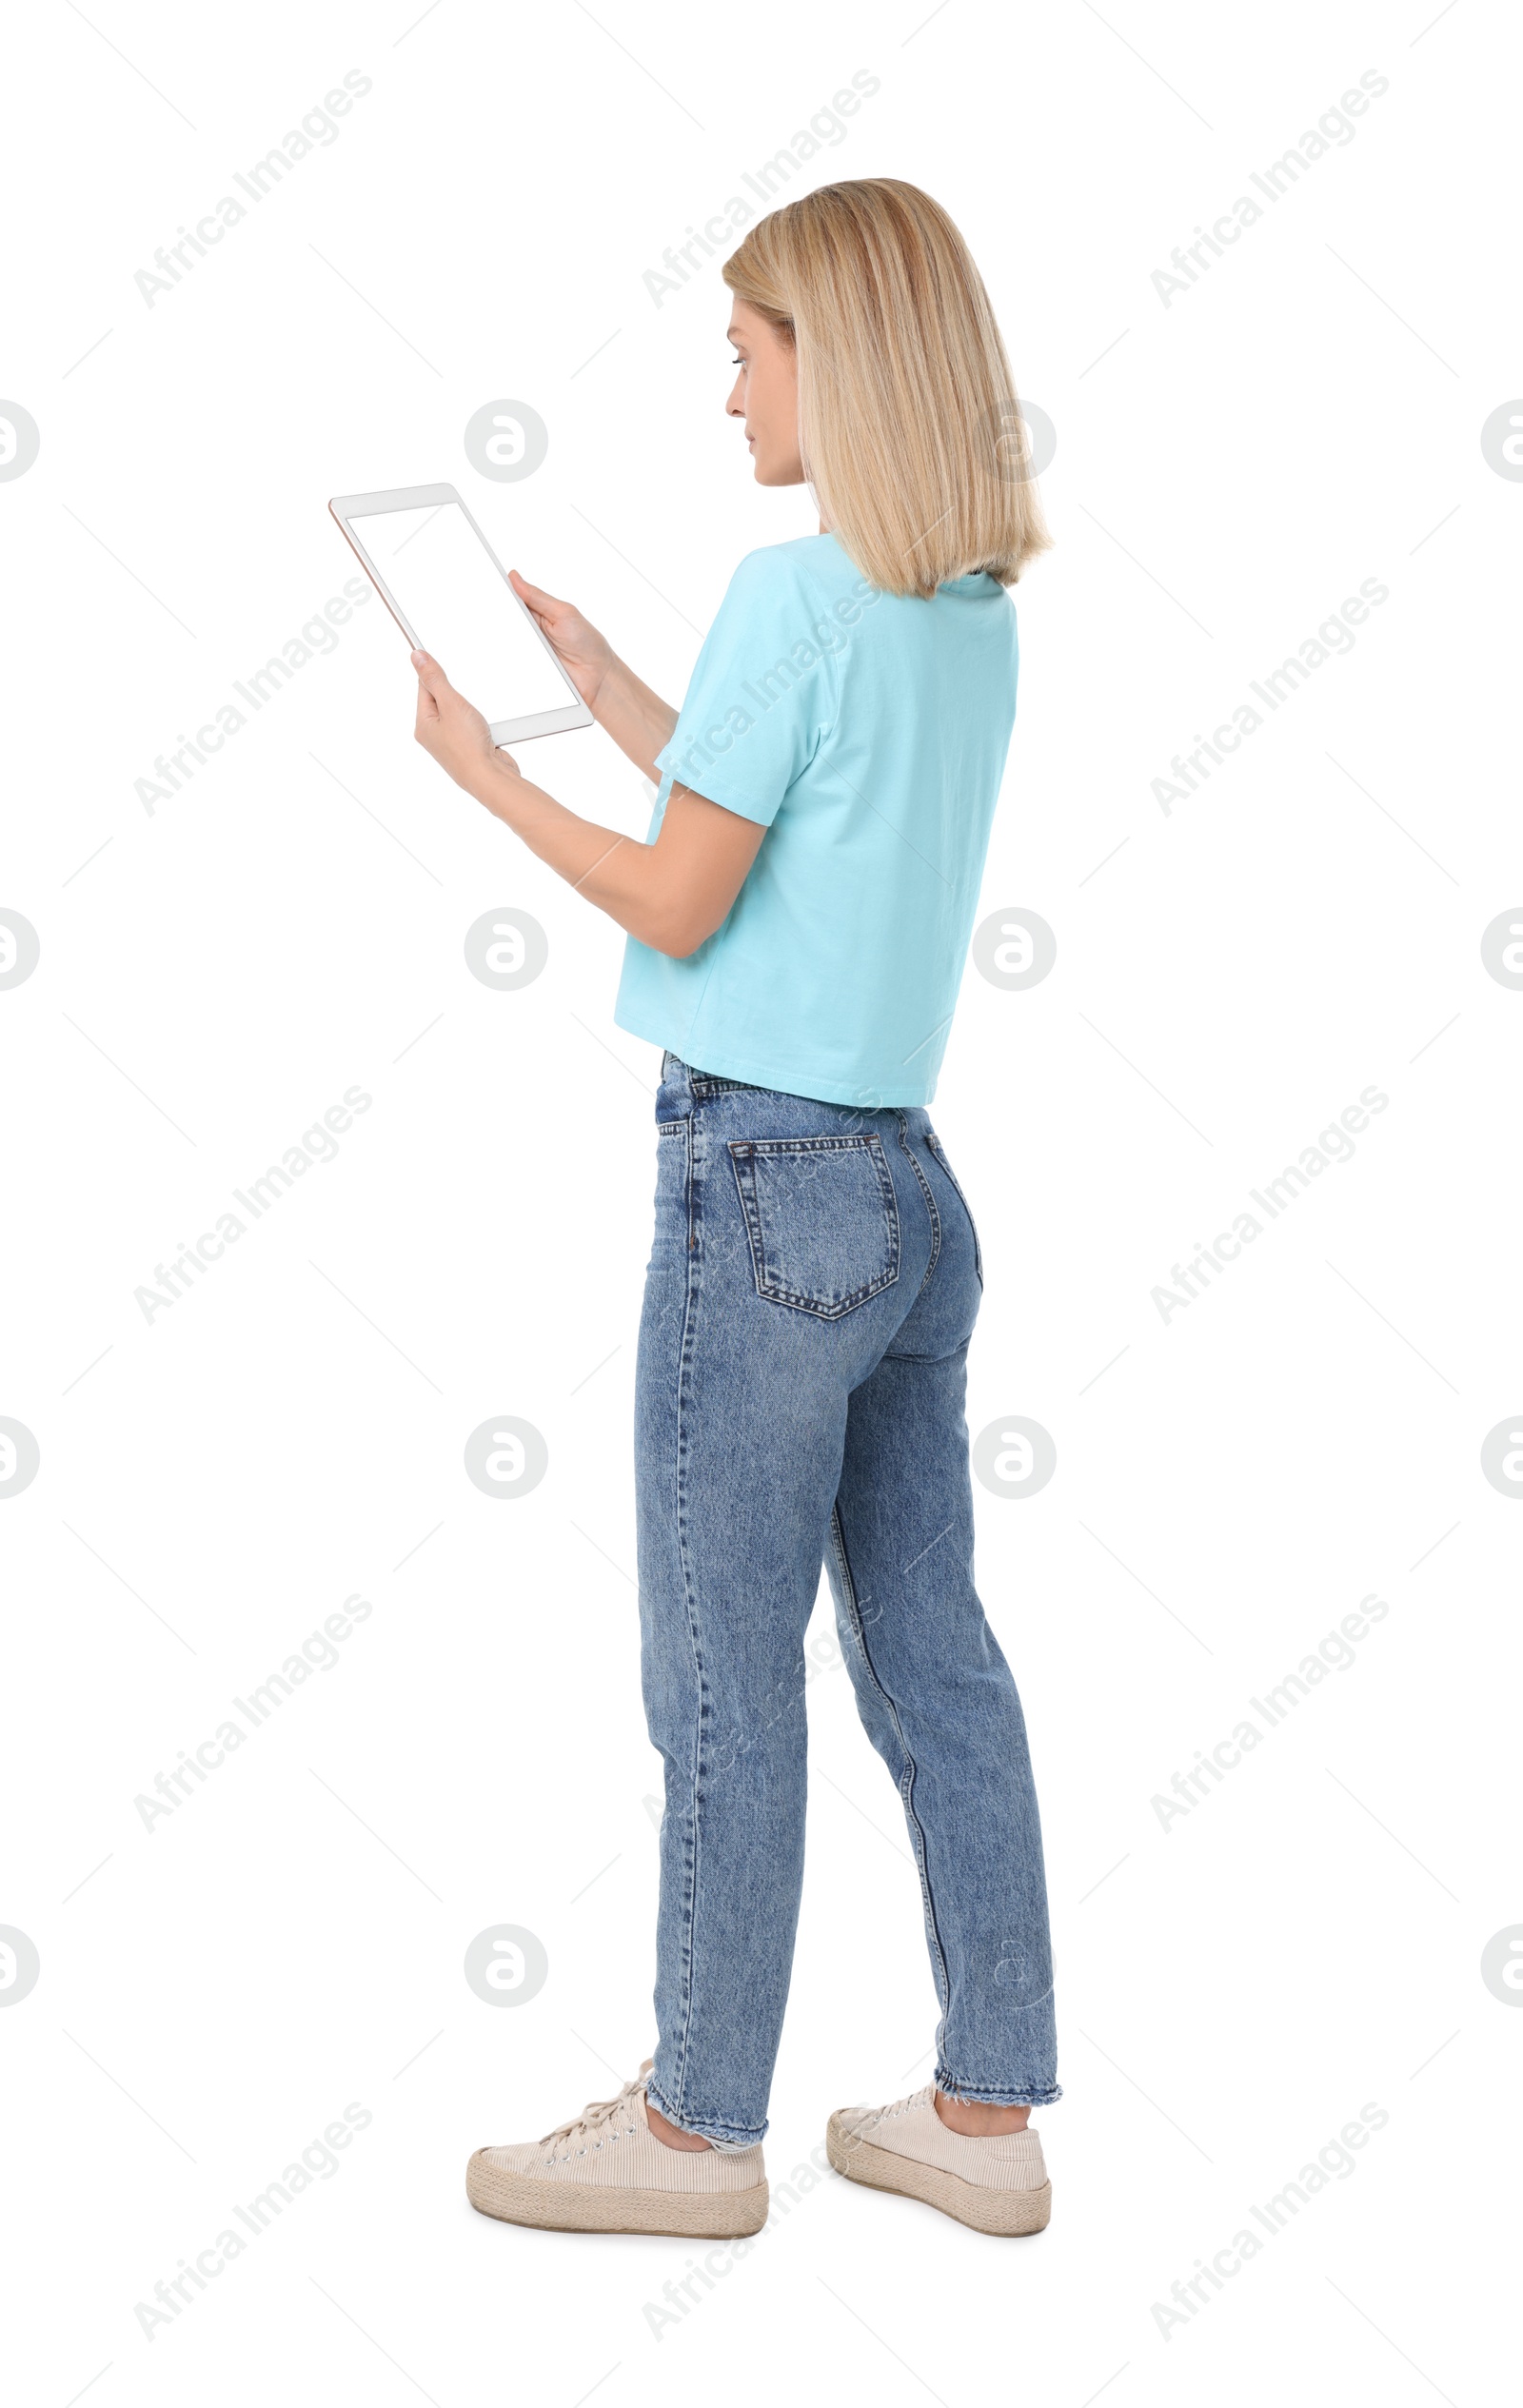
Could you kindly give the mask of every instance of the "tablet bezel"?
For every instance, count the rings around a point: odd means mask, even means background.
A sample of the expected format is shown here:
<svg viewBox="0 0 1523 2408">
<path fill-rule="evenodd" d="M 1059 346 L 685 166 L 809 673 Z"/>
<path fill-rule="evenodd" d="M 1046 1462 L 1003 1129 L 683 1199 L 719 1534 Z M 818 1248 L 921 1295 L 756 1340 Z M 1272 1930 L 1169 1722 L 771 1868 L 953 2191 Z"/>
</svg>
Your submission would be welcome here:
<svg viewBox="0 0 1523 2408">
<path fill-rule="evenodd" d="M 484 532 L 456 486 L 445 483 L 378 492 L 333 497 L 328 503 L 329 511 L 412 649 L 426 649 L 409 623 L 350 521 L 405 509 L 457 503 L 475 531 L 513 603 L 519 608 L 567 688 L 570 699 L 565 706 L 489 723 L 493 744 L 504 745 L 594 724 L 593 717 L 534 619 L 513 588 Z"/>
</svg>

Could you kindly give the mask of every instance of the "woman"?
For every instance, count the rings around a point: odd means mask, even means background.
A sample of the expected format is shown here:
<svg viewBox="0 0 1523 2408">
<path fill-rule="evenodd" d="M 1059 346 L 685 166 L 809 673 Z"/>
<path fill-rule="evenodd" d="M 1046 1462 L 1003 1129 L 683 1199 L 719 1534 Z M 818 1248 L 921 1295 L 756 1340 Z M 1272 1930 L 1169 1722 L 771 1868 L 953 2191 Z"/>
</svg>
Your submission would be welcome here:
<svg viewBox="0 0 1523 2408">
<path fill-rule="evenodd" d="M 536 2142 L 477 2151 L 466 2189 L 483 2212 L 533 2226 L 727 2237 L 757 2231 L 768 2213 L 762 2143 L 791 1964 L 802 1871 L 805 1782 L 802 1641 L 825 1560 L 862 1723 L 901 1791 L 941 2013 L 935 2081 L 907 2100 L 830 2119 L 830 2159 L 851 2179 L 925 2200 L 981 2230 L 1015 2235 L 1045 2225 L 1050 2195 L 1029 2108 L 1058 2098 L 1039 1825 L 1017 1689 L 975 1592 L 964 1363 L 983 1281 L 976 1231 L 927 1113 L 959 983 L 1014 715 L 1018 645 L 1007 586 L 1048 540 L 1033 487 L 1001 444 L 1015 412 L 1009 367 L 981 281 L 952 221 L 914 186 L 878 179 L 829 186 L 762 219 L 724 266 L 738 375 L 725 409 L 743 424 L 758 484 L 812 485 L 821 533 L 747 555 L 734 576 L 678 714 L 643 685 L 570 604 L 513 580 L 600 724 L 660 788 L 645 845 L 567 812 L 492 746 L 486 723 L 422 653 L 417 737 L 452 777 L 629 935 L 616 1019 L 665 1049 L 657 1106 L 659 1187 L 637 1369 L 637 1500 L 644 1704 L 664 1766 L 654 2058 L 622 2092 Z"/>
</svg>

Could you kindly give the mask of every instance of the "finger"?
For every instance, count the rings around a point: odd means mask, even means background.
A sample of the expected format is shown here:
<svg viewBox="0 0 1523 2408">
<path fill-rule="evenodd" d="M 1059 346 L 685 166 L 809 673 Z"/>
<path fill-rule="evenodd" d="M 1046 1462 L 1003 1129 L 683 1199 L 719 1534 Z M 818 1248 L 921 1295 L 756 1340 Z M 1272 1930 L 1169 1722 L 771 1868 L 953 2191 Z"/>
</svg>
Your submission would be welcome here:
<svg viewBox="0 0 1523 2408">
<path fill-rule="evenodd" d="M 538 615 L 558 612 L 567 606 L 562 600 L 534 585 L 515 569 L 509 571 L 510 581 L 521 597 Z"/>
<path fill-rule="evenodd" d="M 453 691 L 439 663 L 424 651 L 416 650 L 410 656 L 412 664 L 419 675 L 420 684 L 437 702 Z"/>
</svg>

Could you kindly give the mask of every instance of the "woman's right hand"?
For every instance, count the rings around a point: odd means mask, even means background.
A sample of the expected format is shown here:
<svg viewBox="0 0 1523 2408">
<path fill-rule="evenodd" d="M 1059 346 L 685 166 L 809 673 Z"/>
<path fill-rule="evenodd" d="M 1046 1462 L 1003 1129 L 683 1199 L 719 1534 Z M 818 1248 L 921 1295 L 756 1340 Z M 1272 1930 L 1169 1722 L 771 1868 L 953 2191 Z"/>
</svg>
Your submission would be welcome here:
<svg viewBox="0 0 1523 2408">
<path fill-rule="evenodd" d="M 516 569 L 508 573 L 515 592 L 531 613 L 584 703 L 596 714 L 600 690 L 618 659 L 604 638 L 569 602 L 556 598 L 527 582 Z"/>
</svg>

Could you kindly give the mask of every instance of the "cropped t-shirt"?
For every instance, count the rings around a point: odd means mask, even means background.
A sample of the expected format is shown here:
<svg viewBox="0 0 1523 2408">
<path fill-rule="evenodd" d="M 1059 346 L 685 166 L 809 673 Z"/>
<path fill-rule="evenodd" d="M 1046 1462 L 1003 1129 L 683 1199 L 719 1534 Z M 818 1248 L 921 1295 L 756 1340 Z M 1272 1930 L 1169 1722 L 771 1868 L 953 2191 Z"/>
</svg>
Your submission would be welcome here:
<svg viewBox="0 0 1523 2408">
<path fill-rule="evenodd" d="M 926 599 L 874 589 L 830 533 L 755 550 L 741 561 L 700 652 L 672 738 L 655 759 L 662 775 L 648 838 L 654 842 L 674 780 L 768 831 L 724 923 L 688 957 L 668 957 L 629 938 L 615 1012 L 618 1024 L 709 1074 L 841 1104 L 920 1105 L 932 1098 L 960 983 L 1015 713 L 1018 656 L 1015 608 L 1003 585 L 983 571 L 950 581 Z"/>
</svg>

